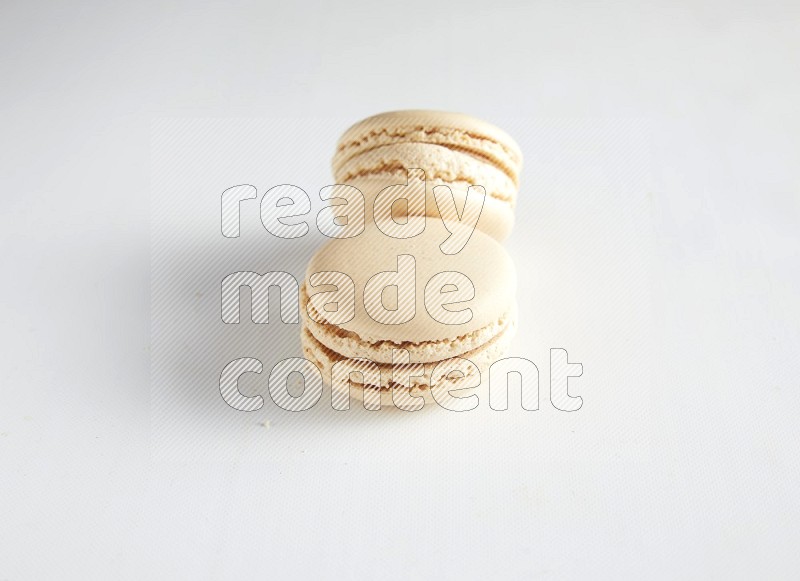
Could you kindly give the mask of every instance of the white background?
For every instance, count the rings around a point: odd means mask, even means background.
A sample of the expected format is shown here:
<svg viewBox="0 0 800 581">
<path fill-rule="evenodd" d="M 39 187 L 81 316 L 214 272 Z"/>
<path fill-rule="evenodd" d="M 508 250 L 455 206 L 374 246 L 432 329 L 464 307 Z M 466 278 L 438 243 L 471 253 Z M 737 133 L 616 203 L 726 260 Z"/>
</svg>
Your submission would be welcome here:
<svg viewBox="0 0 800 581">
<path fill-rule="evenodd" d="M 446 6 L 426 2 L 383 5 L 299 4 L 290 9 L 255 3 L 32 4 L 5 2 L 0 8 L 0 178 L 2 182 L 2 394 L 0 401 L 0 578 L 545 578 L 796 578 L 799 569 L 797 427 L 800 348 L 799 9 L 791 2 L 548 2 Z M 522 330 L 514 348 L 547 371 L 547 348 L 564 346 L 585 370 L 569 387 L 584 398 L 584 407 L 571 415 L 553 410 L 543 389 L 542 410 L 494 413 L 485 405 L 470 414 L 374 415 L 320 409 L 289 417 L 268 403 L 259 415 L 216 413 L 217 387 L 196 372 L 197 401 L 174 406 L 175 428 L 166 430 L 158 390 L 151 402 L 151 239 L 159 229 L 151 170 L 170 156 L 150 150 L 154 119 L 232 117 L 263 121 L 200 121 L 220 131 L 216 150 L 186 149 L 185 166 L 174 170 L 175 209 L 187 208 L 175 242 L 192 248 L 223 188 L 249 181 L 262 191 L 285 180 L 315 191 L 323 184 L 336 135 L 350 123 L 375 112 L 411 107 L 464 111 L 498 123 L 518 138 L 526 156 L 518 224 L 507 246 L 519 268 Z M 203 319 L 216 299 L 201 292 L 197 305 L 183 304 Z M 244 152 L 239 165 L 216 161 L 208 152 Z M 289 134 L 260 131 L 291 119 L 299 130 Z M 281 256 L 262 230 L 265 256 Z M 182 204 L 190 192 L 198 205 Z M 236 139 L 251 130 L 251 143 Z"/>
</svg>

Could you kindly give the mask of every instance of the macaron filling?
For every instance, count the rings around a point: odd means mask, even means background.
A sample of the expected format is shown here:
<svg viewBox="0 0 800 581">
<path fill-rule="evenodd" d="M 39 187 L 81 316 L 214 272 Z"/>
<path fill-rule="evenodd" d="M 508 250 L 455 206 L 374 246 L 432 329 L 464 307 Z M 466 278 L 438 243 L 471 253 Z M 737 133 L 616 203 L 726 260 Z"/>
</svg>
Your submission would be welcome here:
<svg viewBox="0 0 800 581">
<path fill-rule="evenodd" d="M 364 153 L 391 143 L 398 143 L 402 142 L 411 143 L 434 144 L 477 157 L 482 161 L 490 163 L 505 174 L 516 183 L 517 179 L 516 172 L 510 168 L 508 163 L 504 163 L 504 158 L 513 158 L 515 154 L 502 144 L 468 132 L 456 130 L 443 131 L 439 130 L 428 130 L 423 127 L 418 126 L 413 128 L 390 130 L 374 130 L 362 135 L 361 139 L 340 144 L 337 151 L 337 168 L 354 156 Z"/>
<path fill-rule="evenodd" d="M 304 324 L 317 341 L 343 357 L 350 358 L 366 358 L 379 363 L 392 363 L 392 350 L 406 348 L 412 361 L 427 363 L 458 356 L 481 347 L 511 327 L 515 318 L 516 306 L 512 307 L 498 319 L 478 329 L 451 338 L 436 340 L 404 341 L 380 340 L 369 341 L 352 331 L 344 329 L 338 325 L 316 322 L 324 319 L 324 315 L 315 309 L 309 301 L 307 285 L 303 284 L 300 289 L 300 303 Z"/>
<path fill-rule="evenodd" d="M 467 352 L 448 356 L 436 361 L 423 362 L 417 361 L 411 356 L 411 364 L 422 363 L 425 374 L 410 376 L 410 383 L 412 388 L 424 391 L 428 390 L 432 382 L 438 384 L 444 380 L 456 385 L 462 378 L 441 375 L 437 376 L 432 375 L 440 362 L 457 357 L 467 360 L 474 364 L 481 374 L 486 373 L 491 365 L 505 355 L 517 324 L 511 318 L 508 325 L 498 334 L 492 337 L 485 343 Z M 312 333 L 304 324 L 301 331 L 301 337 L 305 356 L 320 369 L 326 382 L 330 382 L 332 366 L 339 361 L 353 358 L 347 357 L 327 346 Z M 351 377 L 351 382 L 365 389 L 378 389 L 385 390 L 401 386 L 392 381 L 394 366 L 390 363 L 382 363 L 364 356 L 363 358 L 375 362 L 380 372 L 380 385 L 359 382 L 356 377 Z M 470 378 L 474 373 L 474 368 L 467 367 L 465 377 Z"/>
<path fill-rule="evenodd" d="M 509 204 L 513 207 L 516 196 L 516 187 L 510 178 L 495 167 L 476 160 L 472 157 L 439 145 L 407 143 L 384 145 L 354 156 L 337 171 L 336 179 L 342 183 L 349 183 L 355 180 L 375 178 L 382 181 L 395 180 L 402 184 L 408 177 L 408 168 L 423 168 L 427 180 L 434 185 L 450 185 L 465 191 L 471 185 L 481 185 L 489 197 Z"/>
</svg>

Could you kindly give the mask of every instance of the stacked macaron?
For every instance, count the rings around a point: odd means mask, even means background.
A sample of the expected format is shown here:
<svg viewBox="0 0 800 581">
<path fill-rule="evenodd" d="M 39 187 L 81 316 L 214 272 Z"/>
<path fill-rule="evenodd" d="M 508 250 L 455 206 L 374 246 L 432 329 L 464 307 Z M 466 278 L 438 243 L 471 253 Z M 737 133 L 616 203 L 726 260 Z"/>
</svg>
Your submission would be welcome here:
<svg viewBox="0 0 800 581">
<path fill-rule="evenodd" d="M 416 403 L 459 399 L 449 392 L 478 385 L 493 363 L 505 356 L 516 327 L 515 268 L 500 242 L 511 230 L 522 157 L 518 147 L 508 135 L 488 123 L 463 115 L 421 111 L 379 114 L 352 126 L 340 139 L 333 162 L 336 183 L 355 186 L 364 194 L 368 216 L 377 195 L 388 187 L 424 178 L 426 192 L 424 210 L 394 219 L 417 233 L 410 237 L 390 236 L 381 222 L 368 224 L 361 235 L 328 241 L 312 258 L 301 290 L 302 344 L 305 357 L 317 366 L 333 389 L 353 393 L 368 407 L 416 399 Z M 431 191 L 438 185 L 449 186 L 459 212 L 463 212 L 468 186 L 482 186 L 485 196 L 476 229 L 443 217 Z M 455 252 L 443 250 L 446 239 L 460 236 L 466 243 Z M 423 169 L 424 176 L 407 171 Z"/>
<path fill-rule="evenodd" d="M 426 215 L 439 218 L 440 214 L 431 191 L 438 185 L 448 185 L 453 193 L 458 207 L 463 207 L 467 189 L 470 185 L 484 187 L 486 197 L 478 228 L 500 241 L 506 239 L 513 226 L 515 205 L 523 156 L 516 142 L 499 128 L 478 119 L 461 114 L 427 111 L 402 111 L 381 114 L 366 119 L 349 128 L 340 139 L 333 160 L 333 172 L 337 183 L 350 184 L 360 189 L 366 198 L 367 208 L 371 208 L 376 195 L 387 186 L 406 182 L 409 169 L 421 169 L 426 173 Z"/>
</svg>

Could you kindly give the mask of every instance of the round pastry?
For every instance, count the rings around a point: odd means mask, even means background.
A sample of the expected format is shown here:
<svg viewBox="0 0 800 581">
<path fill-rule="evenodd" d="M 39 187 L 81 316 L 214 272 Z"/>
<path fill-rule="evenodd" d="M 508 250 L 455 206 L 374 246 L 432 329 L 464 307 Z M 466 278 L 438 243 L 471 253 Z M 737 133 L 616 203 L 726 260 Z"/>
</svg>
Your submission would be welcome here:
<svg viewBox="0 0 800 581">
<path fill-rule="evenodd" d="M 348 389 L 361 400 L 369 390 L 381 395 L 382 403 L 392 405 L 392 389 L 402 388 L 412 397 L 432 402 L 431 386 L 455 390 L 480 384 L 477 376 L 486 377 L 491 364 L 505 356 L 516 327 L 515 274 L 513 263 L 503 247 L 494 239 L 478 230 L 468 233 L 469 240 L 457 254 L 445 254 L 440 248 L 450 235 L 463 227 L 456 224 L 422 218 L 410 218 L 407 223 L 409 229 L 422 229 L 421 234 L 408 238 L 393 238 L 374 225 L 354 238 L 331 240 L 316 253 L 309 263 L 305 282 L 301 286 L 302 344 L 305 357 L 319 367 L 325 381 L 335 387 Z M 349 363 L 341 369 L 359 371 L 369 368 L 370 373 L 347 375 L 344 382 L 333 381 L 335 364 L 343 361 Z"/>
<path fill-rule="evenodd" d="M 457 211 L 463 211 L 468 186 L 482 186 L 486 196 L 478 225 L 479 229 L 502 241 L 507 237 L 513 226 L 515 205 L 523 154 L 513 139 L 495 126 L 467 115 L 430 111 L 400 111 L 380 114 L 366 119 L 349 128 L 339 140 L 333 162 L 334 176 L 337 182 L 356 186 L 365 195 L 368 219 L 375 199 L 384 188 L 419 178 L 410 175 L 408 170 L 424 169 L 427 188 L 424 209 L 427 216 L 439 217 L 441 213 L 433 195 L 433 188 L 438 185 L 449 186 L 455 199 Z"/>
</svg>

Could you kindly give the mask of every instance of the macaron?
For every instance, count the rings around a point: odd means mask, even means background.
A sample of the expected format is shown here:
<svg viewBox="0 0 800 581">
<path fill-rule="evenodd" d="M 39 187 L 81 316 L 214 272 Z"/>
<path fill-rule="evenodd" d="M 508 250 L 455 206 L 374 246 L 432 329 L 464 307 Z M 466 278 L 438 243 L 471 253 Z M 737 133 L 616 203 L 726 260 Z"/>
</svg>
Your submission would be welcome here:
<svg viewBox="0 0 800 581">
<path fill-rule="evenodd" d="M 349 128 L 339 140 L 333 160 L 333 169 L 335 181 L 356 186 L 364 193 L 368 208 L 383 188 L 400 183 L 406 183 L 409 169 L 424 169 L 427 186 L 425 211 L 428 216 L 441 216 L 431 190 L 438 185 L 448 185 L 456 198 L 456 207 L 461 210 L 469 185 L 483 186 L 487 197 L 477 227 L 502 242 L 513 228 L 515 206 L 522 163 L 521 149 L 508 134 L 491 124 L 467 115 L 434 111 L 412 110 L 383 113 L 363 120 Z"/>
<path fill-rule="evenodd" d="M 455 254 L 444 254 L 440 247 L 451 231 L 462 226 L 428 219 L 421 234 L 408 238 L 393 238 L 374 226 L 352 238 L 331 240 L 312 257 L 300 291 L 302 320 L 301 337 L 304 356 L 319 368 L 325 381 L 332 385 L 334 365 L 343 360 L 362 370 L 366 362 L 373 362 L 380 372 L 351 375 L 351 393 L 361 400 L 369 393 L 380 396 L 383 405 L 392 405 L 392 390 L 401 387 L 408 396 L 429 403 L 433 402 L 431 387 L 473 386 L 488 375 L 489 366 L 506 355 L 516 328 L 516 275 L 513 263 L 502 245 L 484 232 L 475 230 L 462 250 Z M 351 279 L 355 293 L 351 304 L 341 293 L 334 302 L 330 293 L 348 286 Z M 398 375 L 407 367 L 416 365 L 416 372 L 399 382 Z M 460 365 L 461 373 L 452 373 L 451 363 Z M 426 218 L 412 217 L 408 222 L 413 229 L 415 222 Z"/>
</svg>

